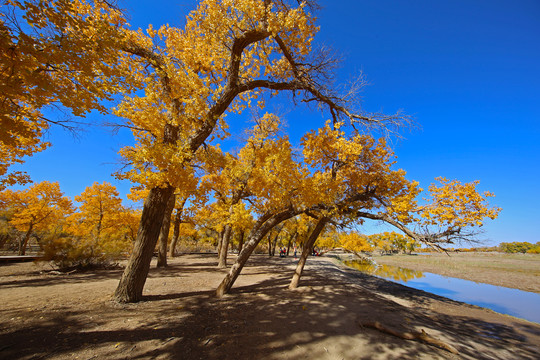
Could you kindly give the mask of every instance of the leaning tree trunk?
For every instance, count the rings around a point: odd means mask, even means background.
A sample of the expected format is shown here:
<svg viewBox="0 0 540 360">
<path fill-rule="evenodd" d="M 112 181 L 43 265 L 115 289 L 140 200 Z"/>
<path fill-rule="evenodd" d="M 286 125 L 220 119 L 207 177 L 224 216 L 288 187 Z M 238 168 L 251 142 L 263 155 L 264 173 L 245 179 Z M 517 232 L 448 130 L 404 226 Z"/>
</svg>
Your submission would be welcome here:
<svg viewBox="0 0 540 360">
<path fill-rule="evenodd" d="M 267 215 L 260 218 L 255 225 L 248 236 L 248 240 L 244 245 L 235 262 L 231 267 L 229 271 L 216 290 L 216 295 L 220 297 L 229 292 L 251 254 L 256 247 L 268 232 L 279 223 L 299 214 L 299 211 L 289 210 L 285 210 L 275 215 Z"/>
<path fill-rule="evenodd" d="M 315 228 L 311 233 L 309 237 L 304 243 L 302 253 L 299 260 L 290 284 L 288 289 L 296 289 L 298 286 L 300 278 L 308 256 L 313 248 L 315 242 L 329 219 L 322 216 L 319 220 Z"/>
<path fill-rule="evenodd" d="M 227 266 L 228 245 L 229 245 L 231 235 L 232 231 L 232 226 L 229 224 L 227 224 L 224 229 L 221 241 L 221 244 L 219 254 L 218 268 L 226 268 Z"/>
<path fill-rule="evenodd" d="M 34 223 L 32 222 L 31 221 L 30 226 L 24 237 L 19 243 L 19 248 L 18 255 L 20 256 L 25 255 L 27 246 L 28 243 L 33 229 Z"/>
<path fill-rule="evenodd" d="M 172 212 L 174 209 L 176 198 L 175 194 L 173 193 L 168 201 L 164 216 L 160 233 L 158 240 L 158 254 L 157 267 L 159 268 L 167 266 L 167 249 L 169 234 Z"/>
<path fill-rule="evenodd" d="M 141 301 L 144 285 L 148 274 L 153 253 L 159 236 L 168 202 L 175 189 L 169 185 L 165 187 L 156 187 L 151 189 L 145 201 L 136 240 L 135 241 L 134 248 L 114 295 L 114 300 L 124 303 Z"/>
</svg>

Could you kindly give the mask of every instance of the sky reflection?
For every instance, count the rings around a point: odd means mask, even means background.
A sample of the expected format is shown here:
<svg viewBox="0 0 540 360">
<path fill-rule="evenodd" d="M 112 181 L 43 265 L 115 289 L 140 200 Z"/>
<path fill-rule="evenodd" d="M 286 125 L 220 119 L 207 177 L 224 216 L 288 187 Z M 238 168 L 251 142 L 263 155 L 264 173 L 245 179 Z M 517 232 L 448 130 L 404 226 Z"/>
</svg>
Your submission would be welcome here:
<svg viewBox="0 0 540 360">
<path fill-rule="evenodd" d="M 401 284 L 455 300 L 491 309 L 497 312 L 514 316 L 535 322 L 540 323 L 540 294 L 486 284 L 424 272 L 420 272 L 395 266 L 367 264 L 359 261 L 346 261 L 346 265 L 366 273 L 393 281 Z"/>
</svg>

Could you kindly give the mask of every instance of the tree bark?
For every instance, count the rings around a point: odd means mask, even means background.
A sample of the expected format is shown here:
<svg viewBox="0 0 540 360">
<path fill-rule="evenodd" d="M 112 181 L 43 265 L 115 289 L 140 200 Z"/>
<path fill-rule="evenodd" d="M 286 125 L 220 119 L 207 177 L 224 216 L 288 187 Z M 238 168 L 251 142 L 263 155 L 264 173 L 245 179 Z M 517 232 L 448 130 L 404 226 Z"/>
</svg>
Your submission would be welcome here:
<svg viewBox="0 0 540 360">
<path fill-rule="evenodd" d="M 33 228 L 34 224 L 33 221 L 32 221 L 29 228 L 21 242 L 19 244 L 19 248 L 18 255 L 21 256 L 25 255 L 28 242 L 30 238 Z"/>
<path fill-rule="evenodd" d="M 271 237 L 272 236 L 268 235 L 268 240 L 267 238 L 268 244 L 268 256 L 271 257 L 272 255 L 272 244 Z"/>
<path fill-rule="evenodd" d="M 221 256 L 221 253 L 223 241 L 224 233 L 225 233 L 225 229 L 224 227 L 218 235 L 217 251 L 218 259 L 218 261 Z"/>
<path fill-rule="evenodd" d="M 176 198 L 174 192 L 170 197 L 167 204 L 165 211 L 158 241 L 158 251 L 157 268 L 167 267 L 167 249 L 169 234 L 172 212 L 174 209 Z"/>
<path fill-rule="evenodd" d="M 178 240 L 179 240 L 180 226 L 182 218 L 183 209 L 187 200 L 189 196 L 184 196 L 177 210 L 173 226 L 173 236 L 169 252 L 169 257 L 173 258 L 174 257 L 176 256 L 176 248 Z"/>
<path fill-rule="evenodd" d="M 269 214 L 260 218 L 255 225 L 248 236 L 248 240 L 244 245 L 235 262 L 231 267 L 228 273 L 217 288 L 216 294 L 219 298 L 229 292 L 244 266 L 253 251 L 268 232 L 276 225 L 296 215 L 300 212 L 289 209 L 273 215 Z"/>
<path fill-rule="evenodd" d="M 309 237 L 304 243 L 303 249 L 294 274 L 289 285 L 289 289 L 297 289 L 299 282 L 301 276 L 308 256 L 311 252 L 315 243 L 315 242 L 329 220 L 328 218 L 323 217 L 319 219 L 317 224 L 311 233 Z"/>
<path fill-rule="evenodd" d="M 241 230 L 239 236 L 239 241 L 238 252 L 239 254 L 242 250 L 244 242 L 244 230 Z"/>
<path fill-rule="evenodd" d="M 156 187 L 151 189 L 145 201 L 136 240 L 134 246 L 134 248 L 113 298 L 117 301 L 123 303 L 136 302 L 141 300 L 144 286 L 150 267 L 152 256 L 158 239 L 167 205 L 170 198 L 173 193 L 174 188 L 170 186 L 164 187 Z"/>
<path fill-rule="evenodd" d="M 224 229 L 221 241 L 221 243 L 219 255 L 218 268 L 226 268 L 227 266 L 228 245 L 229 245 L 232 230 L 232 226 L 229 224 L 227 224 Z"/>
<path fill-rule="evenodd" d="M 173 235 L 169 251 L 169 257 L 172 258 L 176 256 L 176 251 L 175 251 L 179 237 L 179 232 L 181 220 L 182 209 L 177 209 L 176 215 L 175 218 L 173 225 Z"/>
<path fill-rule="evenodd" d="M 287 253 L 287 256 L 289 256 L 290 250 L 292 243 L 293 239 L 297 236 L 298 232 L 296 230 L 290 237 L 288 243 L 286 255 Z"/>
</svg>

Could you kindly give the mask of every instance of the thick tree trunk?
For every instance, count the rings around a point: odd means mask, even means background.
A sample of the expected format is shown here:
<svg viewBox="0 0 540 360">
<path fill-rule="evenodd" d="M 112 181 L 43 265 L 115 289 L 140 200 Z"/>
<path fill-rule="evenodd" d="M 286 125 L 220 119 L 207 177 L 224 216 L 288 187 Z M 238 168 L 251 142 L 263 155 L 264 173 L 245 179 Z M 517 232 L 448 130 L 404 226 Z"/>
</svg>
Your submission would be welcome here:
<svg viewBox="0 0 540 360">
<path fill-rule="evenodd" d="M 226 268 L 227 266 L 227 262 L 228 248 L 232 231 L 232 226 L 229 224 L 227 224 L 224 229 L 221 244 L 219 255 L 218 268 Z"/>
<path fill-rule="evenodd" d="M 114 300 L 124 303 L 141 301 L 143 289 L 148 274 L 153 253 L 158 239 L 167 205 L 168 202 L 174 190 L 172 186 L 162 187 L 156 187 L 151 189 L 145 202 L 134 248 L 114 295 Z"/>
<path fill-rule="evenodd" d="M 312 251 L 315 242 L 329 219 L 322 216 L 319 220 L 316 226 L 311 233 L 308 239 L 304 243 L 303 249 L 294 274 L 289 285 L 289 289 L 295 289 L 297 288 L 308 256 Z"/>
<path fill-rule="evenodd" d="M 30 226 L 24 237 L 20 242 L 19 244 L 19 248 L 18 255 L 20 256 L 25 255 L 27 246 L 29 240 L 33 229 L 34 223 L 32 222 L 31 221 Z"/>
<path fill-rule="evenodd" d="M 253 251 L 268 232 L 276 225 L 300 213 L 292 210 L 286 210 L 274 215 L 267 215 L 260 218 L 255 225 L 248 236 L 248 240 L 244 245 L 235 262 L 231 267 L 228 273 L 222 281 L 216 291 L 216 295 L 220 297 L 229 292 L 244 266 Z"/>
<path fill-rule="evenodd" d="M 169 234 L 171 219 L 175 204 L 176 200 L 175 194 L 173 193 L 168 201 L 164 216 L 160 233 L 158 240 L 158 254 L 157 267 L 159 268 L 167 266 L 167 249 Z"/>
</svg>

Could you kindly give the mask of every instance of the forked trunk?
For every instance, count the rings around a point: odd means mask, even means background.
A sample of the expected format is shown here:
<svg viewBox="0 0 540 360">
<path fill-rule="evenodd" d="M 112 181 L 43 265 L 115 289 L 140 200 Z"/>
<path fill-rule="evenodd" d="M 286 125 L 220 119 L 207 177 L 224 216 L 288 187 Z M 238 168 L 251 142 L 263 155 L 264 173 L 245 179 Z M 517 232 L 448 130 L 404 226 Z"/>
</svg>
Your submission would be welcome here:
<svg viewBox="0 0 540 360">
<path fill-rule="evenodd" d="M 231 267 L 228 274 L 227 274 L 218 287 L 215 294 L 220 297 L 229 292 L 244 266 L 253 251 L 268 232 L 275 226 L 281 222 L 286 220 L 300 213 L 293 210 L 287 210 L 274 215 L 267 215 L 260 218 L 254 226 L 249 235 L 247 241 L 244 245 L 235 262 Z"/>
<path fill-rule="evenodd" d="M 219 256 L 218 268 L 226 268 L 227 264 L 227 260 L 228 248 L 232 231 L 232 226 L 229 224 L 227 224 L 224 229 L 221 241 L 221 245 L 220 249 Z"/>
<path fill-rule="evenodd" d="M 150 190 L 146 199 L 144 205 L 139 228 L 133 250 L 114 295 L 114 300 L 123 303 L 136 302 L 141 300 L 144 286 L 150 267 L 152 256 L 158 239 L 167 205 L 168 202 L 175 189 L 170 186 L 165 187 L 156 187 Z"/>
<path fill-rule="evenodd" d="M 158 241 L 158 254 L 157 267 L 159 268 L 167 266 L 167 249 L 169 233 L 172 213 L 175 204 L 176 198 L 175 194 L 173 193 L 168 201 L 163 220 Z"/>
<path fill-rule="evenodd" d="M 308 256 L 312 251 L 315 242 L 329 219 L 322 216 L 319 220 L 316 226 L 311 233 L 308 239 L 304 243 L 303 249 L 294 274 L 289 285 L 289 289 L 295 289 L 297 288 Z"/>
</svg>

